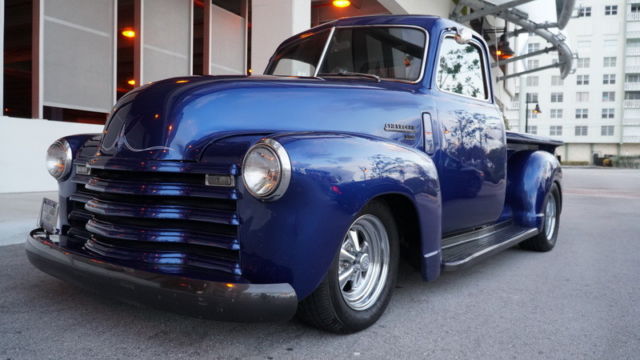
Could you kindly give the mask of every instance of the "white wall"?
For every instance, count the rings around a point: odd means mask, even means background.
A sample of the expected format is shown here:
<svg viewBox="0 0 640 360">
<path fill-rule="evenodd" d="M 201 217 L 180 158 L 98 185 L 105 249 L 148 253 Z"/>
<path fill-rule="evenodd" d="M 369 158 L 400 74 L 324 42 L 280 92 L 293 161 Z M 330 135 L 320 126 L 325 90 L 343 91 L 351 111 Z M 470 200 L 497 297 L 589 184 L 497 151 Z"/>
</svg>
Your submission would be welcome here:
<svg viewBox="0 0 640 360">
<path fill-rule="evenodd" d="M 0 168 L 0 193 L 42 191 L 57 191 L 57 183 L 48 173 L 45 166 L 45 156 L 47 148 L 57 139 L 68 135 L 86 133 L 101 133 L 103 125 L 95 125 L 33 119 L 29 119 L 5 117 L 0 117 Z"/>
<path fill-rule="evenodd" d="M 277 46 L 285 39 L 295 34 L 310 28 L 311 20 L 311 5 L 310 0 L 252 0 L 252 34 L 251 65 L 253 74 L 262 74 L 267 66 L 269 59 L 274 52 Z"/>
<path fill-rule="evenodd" d="M 380 4 L 387 8 L 392 14 L 410 14 L 433 15 L 448 18 L 450 13 L 453 8 L 453 1 L 439 0 L 440 1 L 428 0 L 378 0 Z"/>
</svg>

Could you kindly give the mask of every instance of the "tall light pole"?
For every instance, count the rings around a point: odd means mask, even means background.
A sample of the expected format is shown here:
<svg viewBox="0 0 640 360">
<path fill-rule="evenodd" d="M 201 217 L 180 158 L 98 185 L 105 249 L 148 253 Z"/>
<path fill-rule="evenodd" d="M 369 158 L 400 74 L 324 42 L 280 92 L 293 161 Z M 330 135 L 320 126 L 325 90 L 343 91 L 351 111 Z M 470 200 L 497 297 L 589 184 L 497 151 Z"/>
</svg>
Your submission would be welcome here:
<svg viewBox="0 0 640 360">
<path fill-rule="evenodd" d="M 536 104 L 535 107 L 532 112 L 536 114 L 542 113 L 541 112 L 538 102 L 531 102 L 527 99 L 525 101 L 525 133 L 528 133 L 528 122 L 529 114 L 528 105 L 531 103 L 531 104 L 535 103 Z"/>
</svg>

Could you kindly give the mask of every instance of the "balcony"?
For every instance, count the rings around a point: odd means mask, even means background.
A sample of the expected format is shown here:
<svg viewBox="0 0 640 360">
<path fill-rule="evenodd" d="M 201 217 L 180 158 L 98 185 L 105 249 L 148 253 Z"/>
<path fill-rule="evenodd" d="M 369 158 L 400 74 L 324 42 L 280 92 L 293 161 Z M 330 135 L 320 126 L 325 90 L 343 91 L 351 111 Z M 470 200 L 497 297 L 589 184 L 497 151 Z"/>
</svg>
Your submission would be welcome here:
<svg viewBox="0 0 640 360">
<path fill-rule="evenodd" d="M 631 12 L 627 14 L 627 21 L 640 21 L 640 12 Z"/>
<path fill-rule="evenodd" d="M 623 143 L 640 143 L 640 136 L 623 136 L 623 140 L 622 138 Z"/>
<path fill-rule="evenodd" d="M 626 56 L 640 56 L 640 47 L 627 47 L 626 52 L 625 51 Z"/>
<path fill-rule="evenodd" d="M 640 118 L 625 118 L 627 117 L 623 118 L 622 124 L 626 126 L 640 126 Z"/>
<path fill-rule="evenodd" d="M 626 38 L 629 39 L 640 38 L 640 31 L 630 31 L 626 32 Z"/>
<path fill-rule="evenodd" d="M 627 91 L 640 91 L 640 82 L 625 82 L 624 85 L 624 90 Z"/>
<path fill-rule="evenodd" d="M 511 102 L 511 103 L 509 108 L 513 110 L 519 110 L 520 108 L 520 102 L 518 101 L 515 101 Z"/>
<path fill-rule="evenodd" d="M 628 73 L 640 73 L 640 64 L 626 63 L 625 66 L 625 72 Z"/>
<path fill-rule="evenodd" d="M 640 99 L 635 99 L 631 100 L 624 100 L 623 105 L 624 108 L 640 108 Z"/>
</svg>

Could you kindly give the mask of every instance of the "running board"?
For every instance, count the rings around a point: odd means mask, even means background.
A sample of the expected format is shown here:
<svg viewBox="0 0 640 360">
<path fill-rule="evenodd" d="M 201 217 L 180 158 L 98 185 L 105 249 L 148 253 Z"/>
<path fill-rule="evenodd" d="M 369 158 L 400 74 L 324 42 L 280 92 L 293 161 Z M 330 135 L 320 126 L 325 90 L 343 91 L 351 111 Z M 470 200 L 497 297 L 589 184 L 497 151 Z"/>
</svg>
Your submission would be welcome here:
<svg viewBox="0 0 640 360">
<path fill-rule="evenodd" d="M 457 270 L 472 264 L 484 258 L 506 249 L 538 234 L 538 228 L 529 228 L 523 227 L 509 223 L 504 223 L 471 232 L 443 239 L 442 256 L 442 266 L 444 270 L 449 271 Z"/>
</svg>

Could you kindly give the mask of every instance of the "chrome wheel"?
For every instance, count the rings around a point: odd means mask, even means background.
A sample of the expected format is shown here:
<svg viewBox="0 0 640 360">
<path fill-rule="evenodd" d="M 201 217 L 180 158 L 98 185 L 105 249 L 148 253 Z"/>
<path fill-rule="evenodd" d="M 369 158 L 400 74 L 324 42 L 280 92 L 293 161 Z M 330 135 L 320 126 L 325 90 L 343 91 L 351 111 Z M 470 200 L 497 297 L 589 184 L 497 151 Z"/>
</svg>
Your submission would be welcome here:
<svg viewBox="0 0 640 360">
<path fill-rule="evenodd" d="M 384 225 L 378 217 L 368 214 L 360 217 L 351 225 L 342 243 L 339 258 L 338 281 L 342 296 L 348 306 L 355 310 L 362 311 L 368 309 L 376 302 L 385 286 L 389 269 L 390 253 L 388 234 Z"/>
<path fill-rule="evenodd" d="M 554 234 L 556 225 L 557 217 L 557 206 L 554 194 L 550 194 L 549 198 L 546 205 L 545 212 L 545 232 L 546 238 L 550 240 L 553 239 Z"/>
</svg>

